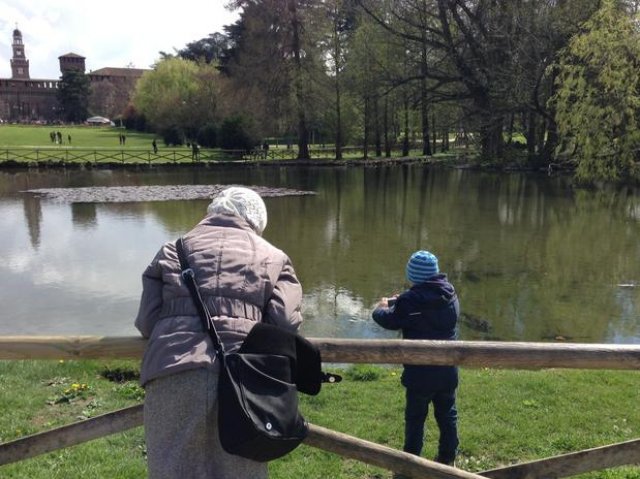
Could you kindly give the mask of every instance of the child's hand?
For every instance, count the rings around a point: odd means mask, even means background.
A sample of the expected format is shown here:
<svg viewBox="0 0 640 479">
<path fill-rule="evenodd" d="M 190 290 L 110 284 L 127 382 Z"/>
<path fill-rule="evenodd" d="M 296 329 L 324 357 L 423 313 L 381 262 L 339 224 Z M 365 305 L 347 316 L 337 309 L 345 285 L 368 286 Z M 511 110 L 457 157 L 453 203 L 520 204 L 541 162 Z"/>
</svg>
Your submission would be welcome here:
<svg viewBox="0 0 640 479">
<path fill-rule="evenodd" d="M 382 297 L 379 302 L 377 306 L 377 307 L 384 308 L 389 308 L 394 305 L 397 299 L 397 295 L 395 295 L 391 297 Z"/>
<path fill-rule="evenodd" d="M 382 308 L 387 308 L 389 307 L 388 302 L 388 298 L 386 297 L 382 297 L 379 302 L 378 301 L 377 307 Z"/>
</svg>

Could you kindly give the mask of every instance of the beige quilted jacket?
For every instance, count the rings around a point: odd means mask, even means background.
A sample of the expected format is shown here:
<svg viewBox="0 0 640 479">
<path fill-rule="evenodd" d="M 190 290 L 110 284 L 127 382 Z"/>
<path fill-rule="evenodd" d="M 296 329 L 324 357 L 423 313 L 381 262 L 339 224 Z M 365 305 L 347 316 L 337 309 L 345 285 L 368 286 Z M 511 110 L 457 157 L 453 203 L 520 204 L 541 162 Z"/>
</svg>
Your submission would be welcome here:
<svg viewBox="0 0 640 479">
<path fill-rule="evenodd" d="M 237 349 L 256 321 L 265 321 L 295 332 L 302 321 L 301 309 L 302 289 L 290 260 L 286 254 L 255 233 L 246 221 L 236 215 L 209 215 L 184 236 L 184 246 L 190 265 L 193 270 L 203 298 L 215 320 L 216 327 L 227 352 Z M 143 385 L 152 379 L 185 370 L 201 367 L 214 367 L 215 360 L 210 339 L 204 331 L 189 292 L 180 277 L 180 268 L 174 242 L 168 242 L 160 250 L 142 275 L 143 291 L 135 324 L 145 338 L 149 339 L 142 363 L 141 381 Z"/>
</svg>

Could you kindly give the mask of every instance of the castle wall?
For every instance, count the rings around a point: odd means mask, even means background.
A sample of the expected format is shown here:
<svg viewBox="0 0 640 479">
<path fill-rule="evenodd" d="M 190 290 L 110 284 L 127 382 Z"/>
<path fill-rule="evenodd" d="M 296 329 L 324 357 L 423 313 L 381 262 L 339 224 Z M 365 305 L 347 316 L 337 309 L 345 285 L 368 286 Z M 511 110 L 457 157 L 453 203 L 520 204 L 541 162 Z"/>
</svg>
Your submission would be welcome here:
<svg viewBox="0 0 640 479">
<path fill-rule="evenodd" d="M 32 121 L 36 120 L 43 121 L 53 121 L 58 119 L 57 80 L 26 80 L 0 79 L 0 119 L 11 122 Z"/>
</svg>

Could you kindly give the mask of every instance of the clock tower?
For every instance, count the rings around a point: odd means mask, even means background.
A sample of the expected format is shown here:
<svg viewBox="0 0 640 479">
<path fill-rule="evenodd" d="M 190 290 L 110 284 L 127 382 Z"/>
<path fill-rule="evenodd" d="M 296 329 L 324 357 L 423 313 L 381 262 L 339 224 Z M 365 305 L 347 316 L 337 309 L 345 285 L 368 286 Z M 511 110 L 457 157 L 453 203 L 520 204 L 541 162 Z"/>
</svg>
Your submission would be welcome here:
<svg viewBox="0 0 640 479">
<path fill-rule="evenodd" d="M 22 39 L 22 34 L 20 30 L 16 28 L 13 32 L 13 41 L 12 46 L 13 52 L 13 56 L 10 62 L 12 71 L 12 79 L 30 79 L 29 70 L 29 62 L 25 56 L 24 45 Z"/>
</svg>

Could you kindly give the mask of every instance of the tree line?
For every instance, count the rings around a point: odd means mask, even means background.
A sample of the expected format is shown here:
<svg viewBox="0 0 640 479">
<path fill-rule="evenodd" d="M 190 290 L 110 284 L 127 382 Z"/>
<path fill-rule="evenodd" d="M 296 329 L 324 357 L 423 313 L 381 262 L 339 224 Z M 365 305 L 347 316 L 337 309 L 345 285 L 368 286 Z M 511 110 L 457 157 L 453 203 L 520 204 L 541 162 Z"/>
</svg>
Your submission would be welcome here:
<svg viewBox="0 0 640 479">
<path fill-rule="evenodd" d="M 235 0 L 228 5 L 240 14 L 237 22 L 171 53 L 162 52 L 154 69 L 139 80 L 133 100 L 123 115 L 130 126 L 156 131 L 171 143 L 186 138 L 207 146 L 252 147 L 266 138 L 284 138 L 297 144 L 298 159 L 308 159 L 310 142 L 334 146 L 337 160 L 342 158 L 342 147 L 349 144 L 365 145 L 365 155 L 390 156 L 394 148 L 408 156 L 410 148 L 419 147 L 425 156 L 450 149 L 450 137 L 476 146 L 480 160 L 505 163 L 517 158 L 528 167 L 571 162 L 580 180 L 627 180 L 637 177 L 640 107 L 640 43 L 636 0 Z"/>
</svg>

